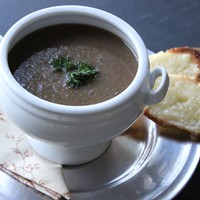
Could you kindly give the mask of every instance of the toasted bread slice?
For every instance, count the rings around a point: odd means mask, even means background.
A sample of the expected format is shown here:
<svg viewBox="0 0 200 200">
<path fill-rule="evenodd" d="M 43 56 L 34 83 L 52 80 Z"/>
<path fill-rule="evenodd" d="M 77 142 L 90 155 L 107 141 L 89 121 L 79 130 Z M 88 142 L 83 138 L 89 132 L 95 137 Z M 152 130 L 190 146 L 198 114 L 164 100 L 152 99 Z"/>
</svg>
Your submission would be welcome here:
<svg viewBox="0 0 200 200">
<path fill-rule="evenodd" d="M 166 96 L 163 101 L 155 105 L 145 107 L 144 113 L 146 116 L 154 121 L 158 124 L 165 127 L 173 127 L 191 134 L 194 136 L 200 135 L 200 103 L 199 99 L 200 89 L 200 84 L 190 79 L 186 78 L 181 78 L 175 75 L 170 75 L 170 86 Z"/>
<path fill-rule="evenodd" d="M 149 56 L 151 70 L 157 66 L 164 66 L 169 74 L 170 82 L 169 89 L 166 96 L 163 101 L 155 105 L 150 106 L 146 106 L 144 113 L 145 115 L 160 125 L 166 127 L 173 127 L 188 133 L 195 138 L 200 138 L 200 102 L 199 98 L 200 92 L 200 48 L 181 47 L 177 48 L 170 49 L 165 52 L 162 51 L 158 53 Z"/>
<path fill-rule="evenodd" d="M 169 74 L 174 74 L 179 75 L 190 78 L 191 79 L 200 81 L 200 48 L 181 47 L 179 48 L 174 48 L 170 49 L 165 52 L 161 51 L 156 54 L 149 55 L 150 65 L 152 69 L 156 67 L 157 66 L 164 66 L 167 70 Z"/>
</svg>

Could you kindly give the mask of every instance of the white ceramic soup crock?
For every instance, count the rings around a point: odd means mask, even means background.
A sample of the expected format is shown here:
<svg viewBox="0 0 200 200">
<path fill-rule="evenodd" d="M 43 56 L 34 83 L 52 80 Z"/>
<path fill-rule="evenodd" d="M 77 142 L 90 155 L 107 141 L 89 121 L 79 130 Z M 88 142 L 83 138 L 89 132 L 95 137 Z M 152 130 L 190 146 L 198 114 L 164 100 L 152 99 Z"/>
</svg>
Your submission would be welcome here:
<svg viewBox="0 0 200 200">
<path fill-rule="evenodd" d="M 168 89 L 168 76 L 164 68 L 160 67 L 156 68 L 152 73 L 149 69 L 148 55 L 146 48 L 142 40 L 135 30 L 125 22 L 117 17 L 104 11 L 93 8 L 81 6 L 59 6 L 40 10 L 26 16 L 13 25 L 4 36 L 1 41 L 0 48 L 0 103 L 6 115 L 19 127 L 26 133 L 30 146 L 41 156 L 53 162 L 63 164 L 71 165 L 84 163 L 93 160 L 103 153 L 109 146 L 112 139 L 130 127 L 142 112 L 145 105 L 157 103 L 163 99 Z M 91 25 L 105 29 L 115 34 L 123 40 L 135 54 L 138 60 L 138 68 L 137 73 L 134 79 L 127 89 L 120 94 L 113 98 L 104 102 L 92 105 L 80 106 L 69 106 L 52 103 L 41 99 L 26 91 L 14 78 L 9 68 L 8 61 L 8 54 L 10 49 L 21 39 L 28 34 L 34 31 L 47 26 L 64 23 L 74 23 Z M 157 89 L 153 89 L 155 80 L 160 76 L 161 78 L 160 84 Z"/>
</svg>

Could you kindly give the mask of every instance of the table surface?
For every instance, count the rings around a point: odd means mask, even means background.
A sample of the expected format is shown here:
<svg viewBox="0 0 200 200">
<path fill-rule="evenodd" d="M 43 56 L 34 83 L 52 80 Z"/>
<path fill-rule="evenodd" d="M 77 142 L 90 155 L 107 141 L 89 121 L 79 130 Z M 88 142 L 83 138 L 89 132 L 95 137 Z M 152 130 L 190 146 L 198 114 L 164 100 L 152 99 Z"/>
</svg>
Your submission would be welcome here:
<svg viewBox="0 0 200 200">
<path fill-rule="evenodd" d="M 2 0 L 0 4 L 0 34 L 4 35 L 9 28 L 18 20 L 25 15 L 42 8 L 59 5 L 81 5 L 90 6 L 102 9 L 114 14 L 124 20 L 137 30 L 136 31 L 140 34 L 148 49 L 157 52 L 161 50 L 165 50 L 169 48 L 181 46 L 191 46 L 200 47 L 200 11 L 199 13 L 200 5 L 200 0 L 159 0 L 117 0 L 90 0 L 36 0 L 32 1 L 16 0 L 8 0 L 4 1 Z M 200 177 L 200 163 L 190 180 L 185 187 L 174 199 L 177 200 L 187 199 L 198 200 L 200 199 L 199 186 L 198 181 Z M 36 196 L 28 189 L 5 175 L 5 179 L 9 181 L 4 183 L 9 185 L 7 188 L 7 192 L 11 192 L 14 190 L 20 191 L 16 195 L 20 192 L 24 194 L 22 199 L 36 200 Z M 0 199 L 11 200 L 5 197 L 0 187 Z M 39 196 L 37 200 L 41 199 Z"/>
</svg>

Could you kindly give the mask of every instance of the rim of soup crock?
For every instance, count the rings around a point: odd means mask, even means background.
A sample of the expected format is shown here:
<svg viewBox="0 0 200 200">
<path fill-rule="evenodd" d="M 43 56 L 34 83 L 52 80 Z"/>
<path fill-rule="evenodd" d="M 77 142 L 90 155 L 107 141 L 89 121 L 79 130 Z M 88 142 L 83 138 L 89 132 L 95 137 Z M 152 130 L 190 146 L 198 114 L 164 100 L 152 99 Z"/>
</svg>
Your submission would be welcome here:
<svg viewBox="0 0 200 200">
<path fill-rule="evenodd" d="M 30 104 L 33 106 L 43 110 L 47 110 L 55 113 L 70 114 L 85 114 L 97 112 L 102 112 L 119 107 L 132 99 L 134 95 L 141 87 L 146 79 L 149 68 L 147 49 L 146 48 L 143 41 L 139 35 L 131 26 L 121 19 L 114 15 L 105 11 L 95 8 L 83 6 L 72 5 L 70 6 L 61 6 L 51 7 L 36 11 L 24 17 L 14 24 L 7 32 L 3 38 L 1 45 L 0 57 L 1 59 L 1 75 L 8 86 L 16 96 L 25 102 Z M 123 32 L 131 41 L 134 45 L 135 49 L 136 57 L 138 61 L 138 67 L 137 72 L 132 82 L 126 89 L 116 96 L 110 99 L 96 104 L 86 105 L 64 105 L 50 102 L 42 99 L 32 94 L 25 89 L 16 81 L 11 72 L 9 68 L 8 61 L 8 54 L 15 37 L 21 32 L 29 25 L 37 22 L 42 19 L 50 17 L 58 16 L 62 14 L 66 14 L 66 11 L 68 14 L 81 15 L 85 15 L 97 18 L 113 25 L 119 30 Z"/>
</svg>

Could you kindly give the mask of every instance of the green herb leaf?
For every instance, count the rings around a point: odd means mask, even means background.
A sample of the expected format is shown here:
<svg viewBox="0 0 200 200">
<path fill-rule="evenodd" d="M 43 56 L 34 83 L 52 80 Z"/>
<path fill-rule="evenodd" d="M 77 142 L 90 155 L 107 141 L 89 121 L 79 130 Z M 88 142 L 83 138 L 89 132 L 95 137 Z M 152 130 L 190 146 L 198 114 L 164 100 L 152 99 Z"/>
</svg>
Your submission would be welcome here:
<svg viewBox="0 0 200 200">
<path fill-rule="evenodd" d="M 61 56 L 60 57 L 53 59 L 53 60 L 50 64 L 53 66 L 54 70 L 62 70 L 64 69 L 68 71 L 72 70 L 76 68 L 76 64 L 72 61 L 70 57 L 66 56 L 68 57 Z"/>
<path fill-rule="evenodd" d="M 77 87 L 85 84 L 92 80 L 92 79 L 96 77 L 99 72 L 98 70 L 92 67 L 89 63 L 81 61 L 76 62 L 72 60 L 71 59 L 70 57 L 60 56 L 60 57 L 53 59 L 54 60 L 50 63 L 54 69 L 55 70 L 66 71 L 64 72 L 68 73 L 68 77 L 67 86 L 72 87 Z"/>
<path fill-rule="evenodd" d="M 77 87 L 83 85 L 87 83 L 97 76 L 98 72 L 99 73 L 97 69 L 92 68 L 91 66 L 86 63 L 80 62 L 78 66 L 78 68 L 77 70 L 70 73 L 69 72 L 67 84 L 70 87 Z"/>
</svg>

